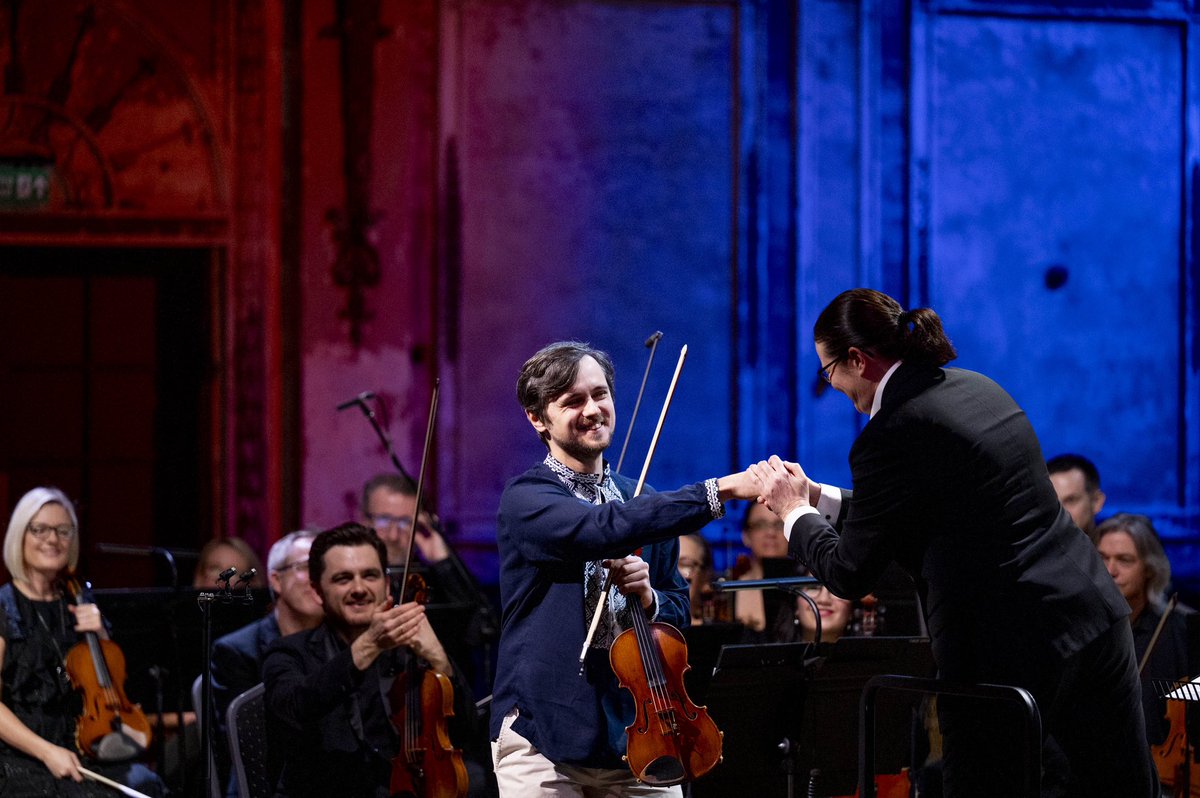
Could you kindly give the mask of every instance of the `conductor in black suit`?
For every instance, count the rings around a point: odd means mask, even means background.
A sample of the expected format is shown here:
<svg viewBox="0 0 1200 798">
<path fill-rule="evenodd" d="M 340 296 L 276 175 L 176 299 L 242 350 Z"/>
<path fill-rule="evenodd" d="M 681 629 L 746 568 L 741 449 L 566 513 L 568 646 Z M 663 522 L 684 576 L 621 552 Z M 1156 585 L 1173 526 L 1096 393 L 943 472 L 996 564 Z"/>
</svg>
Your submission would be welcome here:
<svg viewBox="0 0 1200 798">
<path fill-rule="evenodd" d="M 870 591 L 889 562 L 898 562 L 918 584 L 940 678 L 960 682 L 1009 684 L 1027 688 L 1039 702 L 1044 734 L 1054 738 L 1069 763 L 1067 795 L 1145 798 L 1158 795 L 1157 777 L 1146 745 L 1127 606 L 1090 542 L 1061 507 L 1050 481 L 1036 435 L 1023 411 L 1003 389 L 982 374 L 942 367 L 957 355 L 933 309 L 906 311 L 891 297 L 868 288 L 843 292 L 820 314 L 813 331 L 824 378 L 870 418 L 850 451 L 853 492 L 811 482 L 799 465 L 774 458 L 751 467 L 763 486 L 760 500 L 785 519 L 790 551 L 835 593 L 852 600 Z M 945 740 L 944 781 L 947 796 L 1010 796 L 1015 793 L 1011 770 L 1020 760 L 1004 747 L 1011 738 L 986 722 L 977 704 L 966 705 L 941 697 L 938 712 Z"/>
</svg>

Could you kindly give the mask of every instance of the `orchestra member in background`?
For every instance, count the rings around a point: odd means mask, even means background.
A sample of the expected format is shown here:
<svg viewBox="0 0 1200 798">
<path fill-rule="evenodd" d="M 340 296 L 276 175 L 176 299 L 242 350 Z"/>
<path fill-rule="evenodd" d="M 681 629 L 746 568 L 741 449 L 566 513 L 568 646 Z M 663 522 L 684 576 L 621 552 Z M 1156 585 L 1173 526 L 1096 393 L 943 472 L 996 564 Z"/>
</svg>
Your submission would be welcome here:
<svg viewBox="0 0 1200 798">
<path fill-rule="evenodd" d="M 1095 542 L 1096 518 L 1105 504 L 1106 495 L 1101 489 L 1098 469 L 1091 460 L 1081 455 L 1068 453 L 1055 456 L 1047 461 L 1048 472 L 1058 498 L 1077 526 Z"/>
<path fill-rule="evenodd" d="M 474 607 L 475 613 L 463 635 L 468 645 L 475 646 L 493 642 L 498 632 L 498 623 L 493 606 L 440 531 L 437 519 L 423 507 L 417 521 L 416 535 L 412 542 L 414 555 L 412 568 L 423 575 L 428 586 L 431 604 L 460 604 Z M 403 571 L 412 533 L 411 527 L 416 507 L 416 485 L 409 477 L 397 474 L 384 473 L 374 477 L 363 486 L 360 501 L 360 522 L 375 530 L 387 548 L 389 570 L 394 577 Z"/>
<path fill-rule="evenodd" d="M 1129 605 L 1136 659 L 1141 661 L 1164 613 L 1166 588 L 1170 581 L 1171 567 L 1159 538 L 1149 518 L 1142 515 L 1118 513 L 1095 527 L 1095 538 L 1098 551 L 1114 581 Z M 1142 704 L 1145 715 L 1147 739 L 1153 745 L 1163 744 L 1170 728 L 1166 720 L 1166 703 L 1147 680 L 1171 681 L 1196 675 L 1189 665 L 1186 615 L 1194 611 L 1177 607 L 1167 619 L 1143 672 Z"/>
<path fill-rule="evenodd" d="M 821 643 L 833 643 L 850 632 L 855 612 L 855 601 L 839 598 L 823 585 L 805 586 L 804 591 L 814 600 L 821 617 Z M 811 607 L 808 602 L 797 595 L 793 623 L 800 633 L 797 639 L 807 641 L 814 641 L 816 633 L 816 625 Z"/>
<path fill-rule="evenodd" d="M 679 537 L 679 554 L 677 565 L 681 577 L 688 583 L 689 589 L 690 614 L 691 624 L 698 624 L 714 620 L 711 612 L 713 592 L 711 588 L 712 572 L 712 560 L 711 549 L 706 539 L 700 533 L 692 533 Z"/>
<path fill-rule="evenodd" d="M 138 763 L 102 764 L 83 759 L 76 743 L 76 723 L 84 708 L 79 693 L 72 688 L 64 666 L 65 654 L 90 631 L 107 638 L 104 623 L 96 604 L 74 604 L 63 592 L 61 576 L 77 565 L 80 547 L 78 521 L 73 503 L 57 488 L 39 487 L 28 492 L 18 501 L 10 520 L 3 546 L 4 562 L 13 580 L 0 588 L 0 745 L 0 795 L 75 796 L 112 796 L 114 790 L 93 782 L 82 782 L 82 766 L 150 795 L 165 795 L 163 784 L 152 771 Z"/>
<path fill-rule="evenodd" d="M 614 473 L 603 457 L 612 440 L 615 424 L 612 362 L 606 354 L 579 342 L 560 342 L 545 347 L 523 364 L 516 393 L 528 420 L 547 449 L 541 462 L 508 482 L 501 497 L 497 532 L 503 622 L 490 728 L 497 779 L 502 798 L 600 795 L 612 796 L 681 795 L 679 787 L 651 787 L 637 782 L 621 758 L 626 749 L 625 727 L 635 719 L 632 696 L 618 685 L 607 654 L 616 634 L 632 625 L 633 601 L 640 601 L 649 618 L 682 627 L 689 622 L 687 587 L 678 570 L 678 538 L 724 515 L 724 500 L 757 496 L 746 473 L 699 482 L 672 492 L 647 491 L 634 498 L 634 481 Z M 579 656 L 608 572 L 613 582 L 580 674 Z M 630 554 L 643 546 L 641 557 Z"/>
<path fill-rule="evenodd" d="M 274 604 L 270 612 L 263 618 L 216 640 L 213 647 L 211 676 L 216 728 L 223 739 L 226 734 L 226 710 L 234 698 L 262 681 L 262 664 L 267 648 L 280 637 L 313 628 L 321 622 L 324 616 L 320 600 L 309 581 L 309 550 L 317 533 L 312 531 L 297 531 L 284 536 L 271 547 L 268 557 L 268 580 Z M 228 770 L 227 746 L 220 744 L 215 747 L 221 778 L 228 786 L 227 795 L 237 796 L 235 779 L 226 778 Z"/>
<path fill-rule="evenodd" d="M 230 567 L 236 568 L 239 575 L 253 568 L 257 571 L 248 585 L 252 588 L 263 588 L 266 584 L 260 559 L 244 540 L 234 537 L 225 537 L 211 540 L 202 547 L 193 578 L 193 587 L 203 590 L 211 590 L 218 586 L 217 576 Z"/>
<path fill-rule="evenodd" d="M 1110 798 L 1150 798 L 1158 793 L 1157 777 L 1147 747 L 1127 606 L 1088 539 L 1071 522 L 1053 490 L 1036 435 L 1022 409 L 997 384 L 979 373 L 942 367 L 956 355 L 937 314 L 928 307 L 906 312 L 893 298 L 868 288 L 842 292 L 818 317 L 813 331 L 823 377 L 869 417 L 850 452 L 853 493 L 811 481 L 800 466 L 775 457 L 750 467 L 761 485 L 762 501 L 784 520 L 791 551 L 816 577 L 840 595 L 854 598 L 870 592 L 892 560 L 904 567 L 919 587 L 940 678 L 960 682 L 1016 685 L 1030 690 L 1040 707 L 1044 735 L 1051 735 L 1069 760 L 1070 795 Z M 979 703 L 941 697 L 938 710 L 945 745 L 944 784 L 950 798 L 1013 795 L 1020 757 L 1012 748 L 1015 737 L 980 719 Z"/>
<path fill-rule="evenodd" d="M 750 554 L 737 557 L 731 576 L 738 581 L 794 576 L 800 573 L 798 566 L 789 557 L 783 522 L 764 505 L 753 502 L 747 506 L 742 522 L 742 540 Z M 760 590 L 742 590 L 734 593 L 734 619 L 745 626 L 743 643 L 780 642 L 780 629 L 786 640 L 791 636 L 787 628 L 793 618 L 793 608 L 785 593 Z"/>
<path fill-rule="evenodd" d="M 407 709 L 391 706 L 387 699 L 393 680 L 404 671 L 409 657 L 418 657 L 454 682 L 454 716 L 449 723 L 450 738 L 456 742 L 469 737 L 476 718 L 470 692 L 426 618 L 424 607 L 415 601 L 394 605 L 385 573 L 386 548 L 371 528 L 350 522 L 321 533 L 312 542 L 309 557 L 309 579 L 323 602 L 324 620 L 314 628 L 279 639 L 268 650 L 263 668 L 269 749 L 281 750 L 282 768 L 278 792 L 293 798 L 324 798 L 337 795 L 388 798 L 392 766 L 400 744 L 391 716 Z"/>
</svg>

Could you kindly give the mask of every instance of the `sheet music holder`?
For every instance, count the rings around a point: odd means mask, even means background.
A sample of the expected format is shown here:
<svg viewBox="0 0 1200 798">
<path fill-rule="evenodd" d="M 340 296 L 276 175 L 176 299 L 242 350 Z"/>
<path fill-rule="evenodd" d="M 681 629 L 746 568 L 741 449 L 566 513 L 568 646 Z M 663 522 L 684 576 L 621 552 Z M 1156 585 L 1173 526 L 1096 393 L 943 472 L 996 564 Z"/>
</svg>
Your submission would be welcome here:
<svg viewBox="0 0 1200 798">
<path fill-rule="evenodd" d="M 786 795 L 787 775 L 783 767 L 787 758 L 778 746 L 785 739 L 798 739 L 808 669 L 811 664 L 811 643 L 781 643 L 753 645 L 726 645 L 721 650 L 705 701 L 710 715 L 724 734 L 722 763 L 692 785 L 693 798 L 723 798 L 730 795 L 781 796 Z"/>
<path fill-rule="evenodd" d="M 837 642 L 820 646 L 821 658 L 808 683 L 801 730 L 796 751 L 796 769 L 806 777 L 814 767 L 821 771 L 817 795 L 851 795 L 857 789 L 859 733 L 859 705 L 864 686 L 872 676 L 890 674 L 931 678 L 936 671 L 929 640 L 925 638 L 889 637 L 842 637 Z M 912 717 L 922 697 L 897 694 L 888 697 L 886 706 L 882 701 L 880 717 L 888 720 L 890 733 L 877 735 L 875 773 L 897 773 L 912 764 Z"/>
<path fill-rule="evenodd" d="M 928 638 L 843 637 L 835 644 L 824 644 L 815 651 L 809 643 L 750 645 L 728 645 L 723 648 L 707 696 L 708 712 L 725 734 L 723 763 L 692 786 L 696 798 L 710 798 L 738 794 L 783 798 L 789 795 L 789 774 L 793 779 L 791 795 L 803 795 L 811 769 L 822 770 L 817 795 L 852 795 L 857 787 L 859 702 L 864 685 L 873 675 L 894 674 L 931 677 L 935 670 Z M 911 764 L 911 716 L 919 697 L 906 695 L 890 698 L 885 715 L 901 733 L 887 735 L 877 748 L 876 772 L 896 772 Z"/>
<path fill-rule="evenodd" d="M 708 689 L 721 652 L 724 647 L 738 643 L 742 638 L 744 626 L 739 623 L 716 622 L 689 626 L 681 630 L 688 648 L 688 661 L 690 668 L 684 675 L 685 686 L 689 696 L 694 703 L 701 706 L 705 705 Z"/>
</svg>

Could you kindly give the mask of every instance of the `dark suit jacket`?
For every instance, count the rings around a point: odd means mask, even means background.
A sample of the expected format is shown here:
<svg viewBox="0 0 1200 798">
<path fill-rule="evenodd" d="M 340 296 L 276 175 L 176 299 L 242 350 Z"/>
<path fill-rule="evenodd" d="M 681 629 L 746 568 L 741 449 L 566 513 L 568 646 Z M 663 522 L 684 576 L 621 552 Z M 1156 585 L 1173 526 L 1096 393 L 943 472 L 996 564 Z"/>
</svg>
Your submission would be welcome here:
<svg viewBox="0 0 1200 798">
<path fill-rule="evenodd" d="M 836 530 L 819 514 L 803 515 L 792 527 L 789 549 L 838 595 L 852 599 L 866 594 L 893 559 L 912 575 L 922 596 L 935 656 L 943 678 L 967 681 L 992 681 L 1025 686 L 1083 647 L 1128 614 L 1128 607 L 1088 538 L 1072 522 L 1055 495 L 1035 433 L 1020 407 L 994 381 L 974 372 L 902 364 L 885 387 L 880 411 L 868 422 L 849 453 L 854 492 L 847 494 Z"/>
<path fill-rule="evenodd" d="M 621 768 L 625 744 L 624 727 L 634 720 L 633 703 L 629 692 L 618 686 L 604 650 L 592 649 L 584 678 L 578 674 L 578 658 L 586 633 L 583 580 L 584 566 L 588 560 L 625 556 L 646 543 L 641 557 L 648 562 L 659 608 L 658 620 L 683 628 L 690 621 L 687 586 L 677 572 L 678 536 L 697 530 L 713 519 L 702 482 L 673 492 L 649 493 L 623 503 L 590 504 L 576 497 L 546 465 L 540 464 L 509 482 L 501 498 L 498 525 L 498 546 L 501 562 L 502 629 L 489 735 L 494 740 L 507 713 L 516 706 L 521 713 L 513 728 L 552 761 L 595 767 Z M 632 496 L 634 482 L 618 475 L 614 479 L 623 496 Z"/>
<path fill-rule="evenodd" d="M 212 659 L 212 691 L 217 714 L 216 727 L 225 733 L 225 712 L 234 698 L 262 681 L 262 664 L 267 648 L 280 637 L 280 629 L 272 611 L 266 616 L 218 639 L 214 644 Z"/>
<path fill-rule="evenodd" d="M 392 762 L 400 743 L 390 720 L 386 696 L 393 676 L 403 668 L 408 656 L 402 649 L 384 653 L 364 672 L 353 665 L 349 646 L 325 623 L 313 629 L 282 638 L 269 648 L 264 664 L 265 701 L 269 751 L 282 751 L 283 767 L 278 794 L 296 798 L 341 795 L 361 797 L 387 796 Z M 457 666 L 453 681 L 455 714 L 450 731 L 455 744 L 469 734 L 475 707 Z"/>
</svg>

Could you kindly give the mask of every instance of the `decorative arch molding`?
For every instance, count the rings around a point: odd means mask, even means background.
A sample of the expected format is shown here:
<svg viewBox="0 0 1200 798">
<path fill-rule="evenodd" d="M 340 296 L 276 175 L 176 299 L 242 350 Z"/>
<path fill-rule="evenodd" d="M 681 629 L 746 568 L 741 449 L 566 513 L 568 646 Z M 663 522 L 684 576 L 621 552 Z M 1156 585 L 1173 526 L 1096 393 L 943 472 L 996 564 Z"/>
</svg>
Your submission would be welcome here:
<svg viewBox="0 0 1200 798">
<path fill-rule="evenodd" d="M 49 166 L 51 194 L 47 202 L 19 209 L 0 203 L 0 259 L 6 246 L 207 248 L 211 253 L 211 317 L 213 535 L 238 534 L 264 553 L 280 526 L 280 441 L 281 371 L 280 294 L 282 282 L 279 251 L 281 66 L 279 58 L 285 4 L 256 0 L 194 0 L 172 4 L 154 0 L 0 0 L 0 163 Z"/>
<path fill-rule="evenodd" d="M 32 226 L 45 235 L 60 217 L 109 217 L 100 230 L 112 229 L 113 217 L 128 216 L 133 228 L 145 231 L 149 219 L 197 216 L 201 238 L 218 234 L 217 220 L 229 212 L 231 192 L 224 150 L 226 139 L 206 101 L 200 76 L 193 74 L 168 39 L 140 12 L 126 3 L 101 0 L 0 0 L 0 160 L 43 164 L 52 168 L 48 199 L 33 213 L 0 208 L 0 234 L 25 230 L 35 214 L 44 218 Z M 169 238 L 179 225 L 173 221 L 160 232 Z M 214 39 L 228 42 L 219 29 L 214 26 Z M 222 77 L 216 73 L 208 78 L 219 88 Z M 63 220 L 64 232 L 69 235 L 74 225 Z"/>
</svg>

